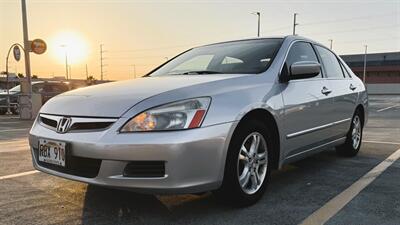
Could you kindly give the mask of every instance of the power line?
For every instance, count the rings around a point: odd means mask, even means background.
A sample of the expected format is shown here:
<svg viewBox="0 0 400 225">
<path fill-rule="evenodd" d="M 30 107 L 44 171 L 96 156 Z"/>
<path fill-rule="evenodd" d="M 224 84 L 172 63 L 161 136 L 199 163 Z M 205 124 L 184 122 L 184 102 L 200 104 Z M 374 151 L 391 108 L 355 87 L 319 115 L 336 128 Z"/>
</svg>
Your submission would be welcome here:
<svg viewBox="0 0 400 225">
<path fill-rule="evenodd" d="M 272 32 L 277 31 L 286 30 L 290 28 L 292 28 L 292 26 L 283 26 L 281 27 L 277 27 L 279 28 L 264 30 L 267 32 Z"/>
<path fill-rule="evenodd" d="M 392 27 L 396 27 L 399 25 L 388 25 L 386 26 L 378 26 L 366 28 L 350 29 L 345 30 L 333 31 L 319 33 L 315 33 L 307 34 L 306 32 L 306 35 L 311 36 L 316 36 L 320 35 L 333 34 L 342 33 L 358 31 L 369 30 L 374 30 L 388 28 Z"/>
<path fill-rule="evenodd" d="M 379 14 L 377 15 L 367 16 L 357 17 L 341 19 L 329 20 L 314 22 L 306 23 L 302 23 L 302 26 L 314 25 L 330 23 L 337 23 L 350 21 L 355 20 L 369 19 L 377 17 L 387 17 L 392 16 L 397 14 Z"/>
<path fill-rule="evenodd" d="M 391 40 L 399 40 L 400 38 L 400 37 L 393 37 L 389 38 L 380 38 L 370 39 L 359 41 L 361 40 L 347 41 L 335 41 L 341 44 L 350 44 L 355 43 L 366 42 L 371 43 L 384 41 Z"/>
</svg>

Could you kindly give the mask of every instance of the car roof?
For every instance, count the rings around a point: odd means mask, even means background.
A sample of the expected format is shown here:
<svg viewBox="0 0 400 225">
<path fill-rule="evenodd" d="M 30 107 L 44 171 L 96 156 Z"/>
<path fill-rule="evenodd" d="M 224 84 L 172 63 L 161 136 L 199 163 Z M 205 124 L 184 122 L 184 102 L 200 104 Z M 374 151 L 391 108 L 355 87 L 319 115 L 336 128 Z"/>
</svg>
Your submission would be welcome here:
<svg viewBox="0 0 400 225">
<path fill-rule="evenodd" d="M 204 45 L 198 46 L 197 47 L 209 46 L 214 45 L 227 43 L 245 41 L 255 40 L 272 39 L 284 39 L 290 41 L 298 40 L 302 40 L 317 44 L 319 44 L 319 43 L 309 38 L 297 35 L 282 35 L 280 36 L 271 36 L 259 37 L 249 38 L 239 39 L 221 42 L 218 42 Z"/>
</svg>

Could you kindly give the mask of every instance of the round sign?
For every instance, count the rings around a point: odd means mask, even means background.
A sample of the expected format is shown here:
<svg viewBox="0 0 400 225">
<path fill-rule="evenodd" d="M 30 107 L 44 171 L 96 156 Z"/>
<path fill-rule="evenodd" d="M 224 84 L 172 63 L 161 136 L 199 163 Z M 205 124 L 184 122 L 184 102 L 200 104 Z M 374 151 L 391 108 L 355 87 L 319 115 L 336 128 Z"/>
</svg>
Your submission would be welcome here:
<svg viewBox="0 0 400 225">
<path fill-rule="evenodd" d="M 31 42 L 31 51 L 37 54 L 42 54 L 46 51 L 47 47 L 46 43 L 41 39 L 36 39 Z"/>
<path fill-rule="evenodd" d="M 17 45 L 13 47 L 13 54 L 16 61 L 19 61 L 21 57 L 21 52 L 19 46 L 17 46 Z"/>
</svg>

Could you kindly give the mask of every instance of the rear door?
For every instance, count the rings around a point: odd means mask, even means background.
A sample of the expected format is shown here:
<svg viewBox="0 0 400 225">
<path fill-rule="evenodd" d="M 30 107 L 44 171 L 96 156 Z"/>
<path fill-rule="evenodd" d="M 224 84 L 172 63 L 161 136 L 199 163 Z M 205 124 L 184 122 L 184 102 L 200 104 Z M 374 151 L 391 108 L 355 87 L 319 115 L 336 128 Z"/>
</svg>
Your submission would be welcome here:
<svg viewBox="0 0 400 225">
<path fill-rule="evenodd" d="M 284 132 L 286 139 L 285 153 L 286 157 L 292 157 L 302 152 L 324 143 L 331 137 L 329 130 L 326 126 L 330 121 L 328 116 L 333 100 L 328 93 L 323 93 L 323 90 L 328 90 L 326 80 L 322 76 L 322 72 L 318 76 L 304 79 L 291 80 L 285 84 L 282 93 L 284 105 Z M 290 49 L 284 66 L 288 69 L 293 63 L 303 61 L 310 61 L 319 62 L 315 51 L 310 43 L 301 41 L 293 44 Z"/>
<path fill-rule="evenodd" d="M 337 56 L 328 49 L 322 46 L 316 45 L 315 44 L 315 48 L 320 57 L 325 70 L 327 84 L 332 91 L 333 103 L 330 107 L 330 111 L 329 115 L 331 118 L 333 124 L 330 129 L 333 135 L 338 138 L 345 135 L 349 129 L 351 121 L 352 115 L 354 111 L 357 98 L 357 92 L 356 87 L 352 84 L 352 80 L 348 73 L 345 73 L 344 68 L 340 61 L 338 60 Z"/>
</svg>

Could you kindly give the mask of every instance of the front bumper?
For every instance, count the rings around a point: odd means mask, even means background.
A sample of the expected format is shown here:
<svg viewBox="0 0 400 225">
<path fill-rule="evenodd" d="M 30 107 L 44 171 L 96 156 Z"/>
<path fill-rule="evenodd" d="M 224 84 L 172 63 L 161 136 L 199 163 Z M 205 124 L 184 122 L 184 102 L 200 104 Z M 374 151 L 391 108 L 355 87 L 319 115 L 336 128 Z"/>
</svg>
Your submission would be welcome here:
<svg viewBox="0 0 400 225">
<path fill-rule="evenodd" d="M 194 129 L 181 131 L 134 133 L 121 134 L 112 128 L 121 126 L 117 122 L 109 130 L 98 132 L 81 132 L 61 134 L 35 123 L 30 131 L 29 142 L 31 147 L 34 167 L 39 171 L 69 179 L 97 185 L 131 189 L 138 192 L 149 193 L 190 193 L 206 191 L 216 189 L 221 185 L 223 177 L 226 154 L 232 130 L 236 123 L 227 123 Z M 67 142 L 67 151 L 71 156 L 97 159 L 101 162 L 97 175 L 91 178 L 64 173 L 38 164 L 35 151 L 41 138 Z M 123 176 L 124 169 L 130 161 L 165 161 L 165 175 L 161 177 L 127 177 Z"/>
</svg>

